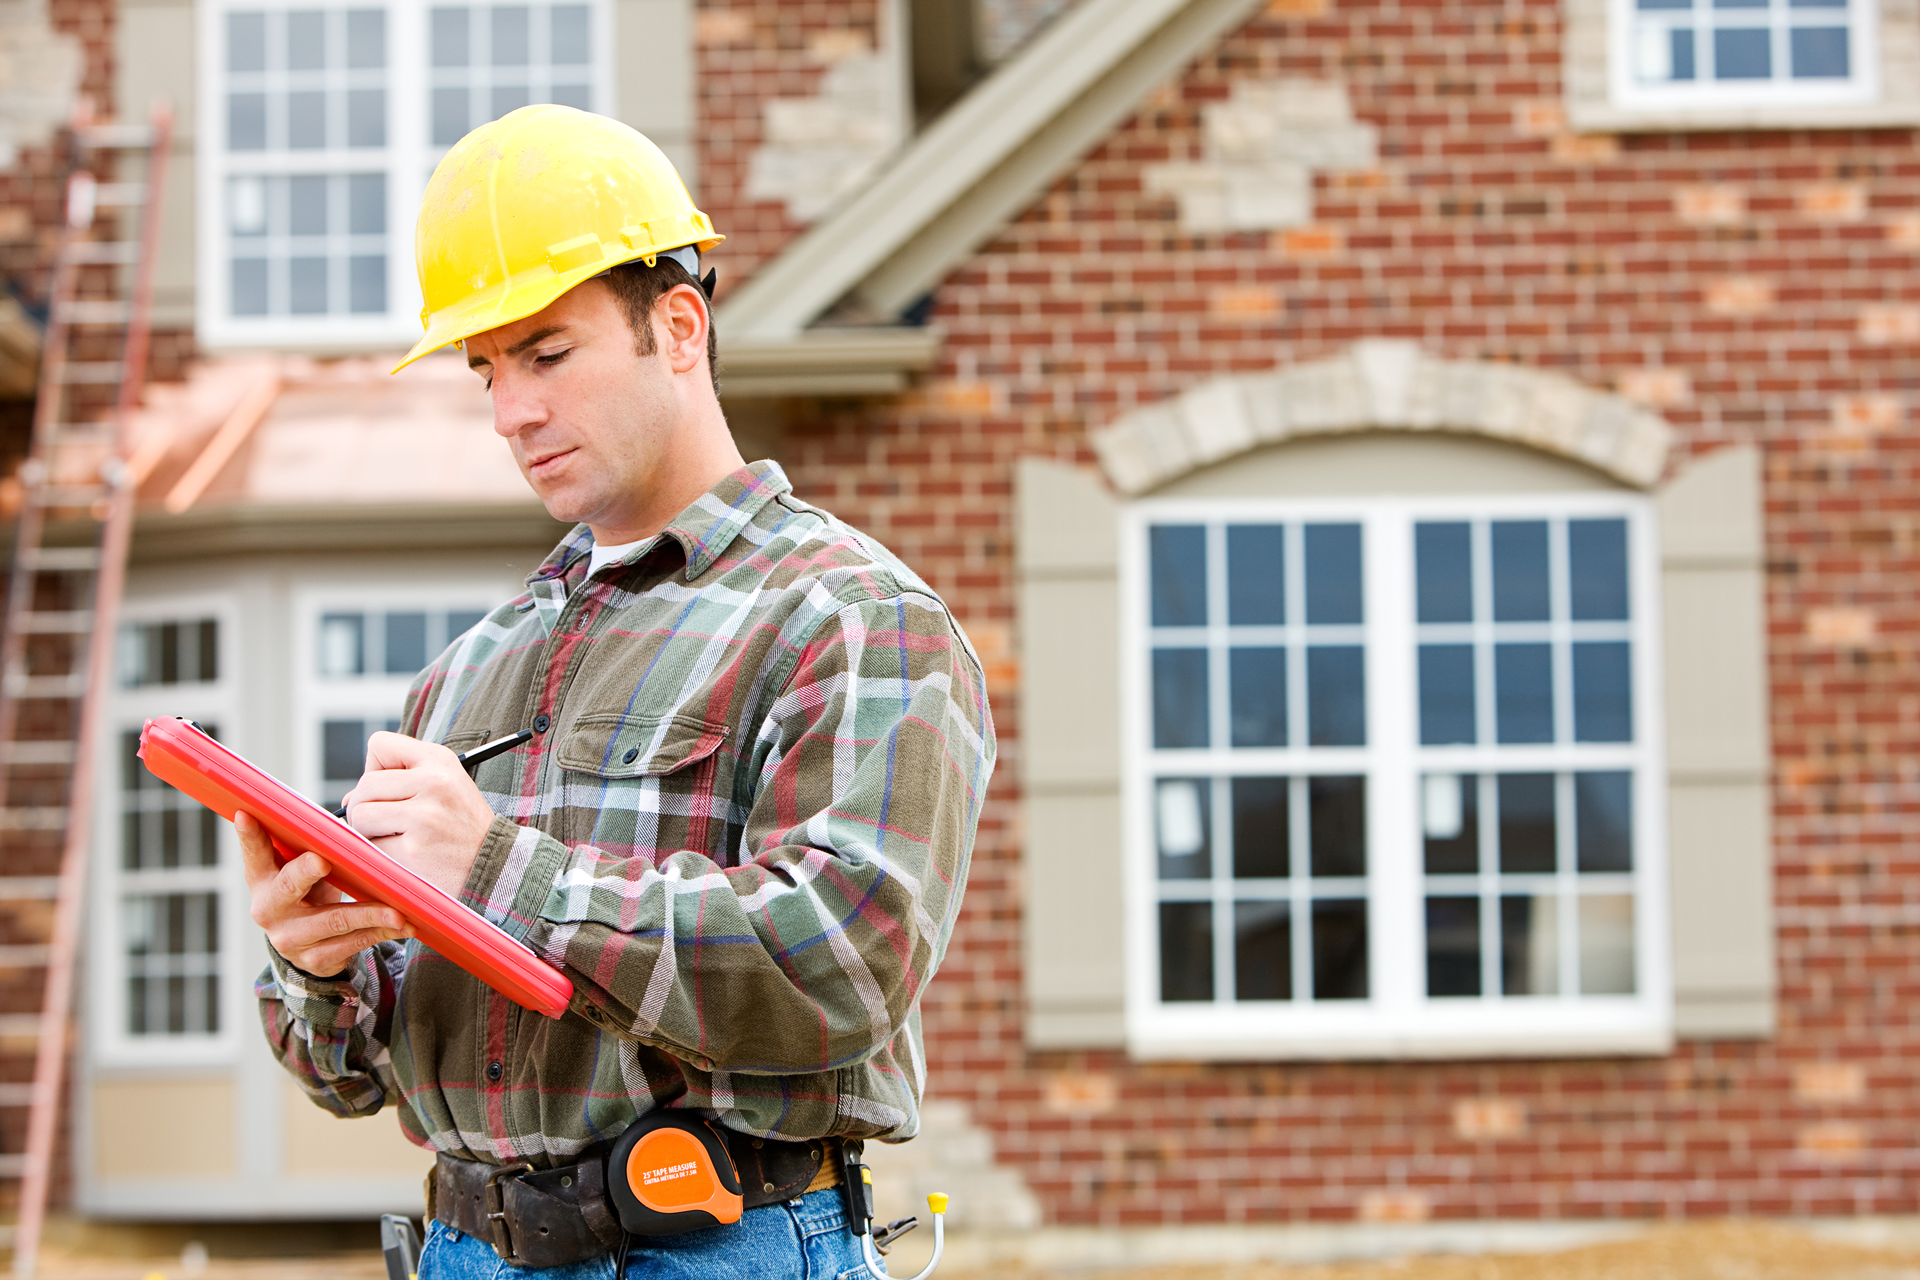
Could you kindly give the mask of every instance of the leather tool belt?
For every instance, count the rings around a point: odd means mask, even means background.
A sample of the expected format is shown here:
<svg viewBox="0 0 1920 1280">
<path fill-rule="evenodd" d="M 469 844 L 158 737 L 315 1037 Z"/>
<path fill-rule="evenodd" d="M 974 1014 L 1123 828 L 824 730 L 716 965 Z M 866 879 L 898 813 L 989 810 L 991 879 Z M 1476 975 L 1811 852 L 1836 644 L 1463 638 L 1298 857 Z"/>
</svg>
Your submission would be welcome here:
<svg viewBox="0 0 1920 1280">
<path fill-rule="evenodd" d="M 428 1182 L 428 1216 L 460 1231 L 491 1242 L 499 1257 L 509 1264 L 537 1268 L 564 1266 L 610 1253 L 621 1247 L 623 1232 L 607 1192 L 607 1151 L 603 1147 L 575 1164 L 537 1171 L 527 1164 L 495 1165 L 439 1154 Z M 722 1128 L 721 1135 L 740 1177 L 743 1207 L 748 1210 L 800 1197 L 820 1178 L 820 1186 L 838 1185 L 838 1163 L 829 1159 L 838 1139 L 818 1139 L 800 1142 L 763 1139 Z"/>
</svg>

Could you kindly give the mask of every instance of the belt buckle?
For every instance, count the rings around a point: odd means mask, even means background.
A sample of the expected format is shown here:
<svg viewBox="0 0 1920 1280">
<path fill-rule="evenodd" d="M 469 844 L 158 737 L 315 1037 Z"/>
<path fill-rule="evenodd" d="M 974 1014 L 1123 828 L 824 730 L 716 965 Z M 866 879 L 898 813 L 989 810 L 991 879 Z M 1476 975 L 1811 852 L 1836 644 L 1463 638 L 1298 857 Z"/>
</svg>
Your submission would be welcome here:
<svg viewBox="0 0 1920 1280">
<path fill-rule="evenodd" d="M 503 1262 L 516 1263 L 520 1261 L 513 1245 L 504 1210 L 504 1193 L 500 1186 L 501 1181 L 510 1177 L 516 1178 L 535 1170 L 529 1162 L 516 1165 L 503 1166 L 490 1172 L 487 1179 L 485 1195 L 486 1216 L 490 1223 L 493 1247 Z"/>
</svg>

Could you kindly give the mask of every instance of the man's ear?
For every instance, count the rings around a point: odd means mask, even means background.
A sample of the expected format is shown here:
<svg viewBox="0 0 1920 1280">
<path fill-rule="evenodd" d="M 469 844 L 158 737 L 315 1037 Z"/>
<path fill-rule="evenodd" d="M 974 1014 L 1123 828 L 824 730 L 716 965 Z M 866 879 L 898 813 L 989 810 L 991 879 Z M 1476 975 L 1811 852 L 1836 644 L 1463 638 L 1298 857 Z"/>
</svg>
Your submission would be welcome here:
<svg viewBox="0 0 1920 1280">
<path fill-rule="evenodd" d="M 671 368 L 677 373 L 686 373 L 695 369 L 706 355 L 710 319 L 706 302 L 697 288 L 683 284 L 674 287 L 661 296 L 655 307 L 654 317 L 657 333 Z"/>
</svg>

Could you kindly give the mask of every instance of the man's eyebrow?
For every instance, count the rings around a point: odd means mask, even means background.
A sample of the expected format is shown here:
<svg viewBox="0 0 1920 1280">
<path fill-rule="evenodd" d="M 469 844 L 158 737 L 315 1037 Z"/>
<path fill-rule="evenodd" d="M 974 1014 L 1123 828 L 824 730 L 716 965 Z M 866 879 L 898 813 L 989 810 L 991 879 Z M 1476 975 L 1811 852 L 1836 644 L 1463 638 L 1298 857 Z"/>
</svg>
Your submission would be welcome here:
<svg viewBox="0 0 1920 1280">
<path fill-rule="evenodd" d="M 563 330 L 565 325 L 551 325 L 536 331 L 527 337 L 507 349 L 504 354 L 508 356 L 515 356 Z M 486 357 L 471 353 L 468 358 L 469 367 L 473 368 L 483 364 L 492 363 Z"/>
</svg>

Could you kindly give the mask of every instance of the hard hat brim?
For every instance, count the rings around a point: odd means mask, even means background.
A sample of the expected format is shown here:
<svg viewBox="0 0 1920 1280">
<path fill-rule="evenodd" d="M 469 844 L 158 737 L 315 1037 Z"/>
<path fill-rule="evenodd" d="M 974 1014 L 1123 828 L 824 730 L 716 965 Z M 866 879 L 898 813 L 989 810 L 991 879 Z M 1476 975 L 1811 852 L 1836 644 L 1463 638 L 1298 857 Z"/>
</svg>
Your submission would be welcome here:
<svg viewBox="0 0 1920 1280">
<path fill-rule="evenodd" d="M 572 289 L 617 265 L 654 257 L 668 250 L 692 245 L 704 254 L 727 238 L 713 233 L 707 237 L 633 250 L 624 245 L 558 273 L 544 263 L 490 295 L 476 295 L 463 305 L 446 308 L 433 316 L 424 336 L 390 372 L 395 374 L 425 356 L 479 334 L 536 315 Z"/>
</svg>

